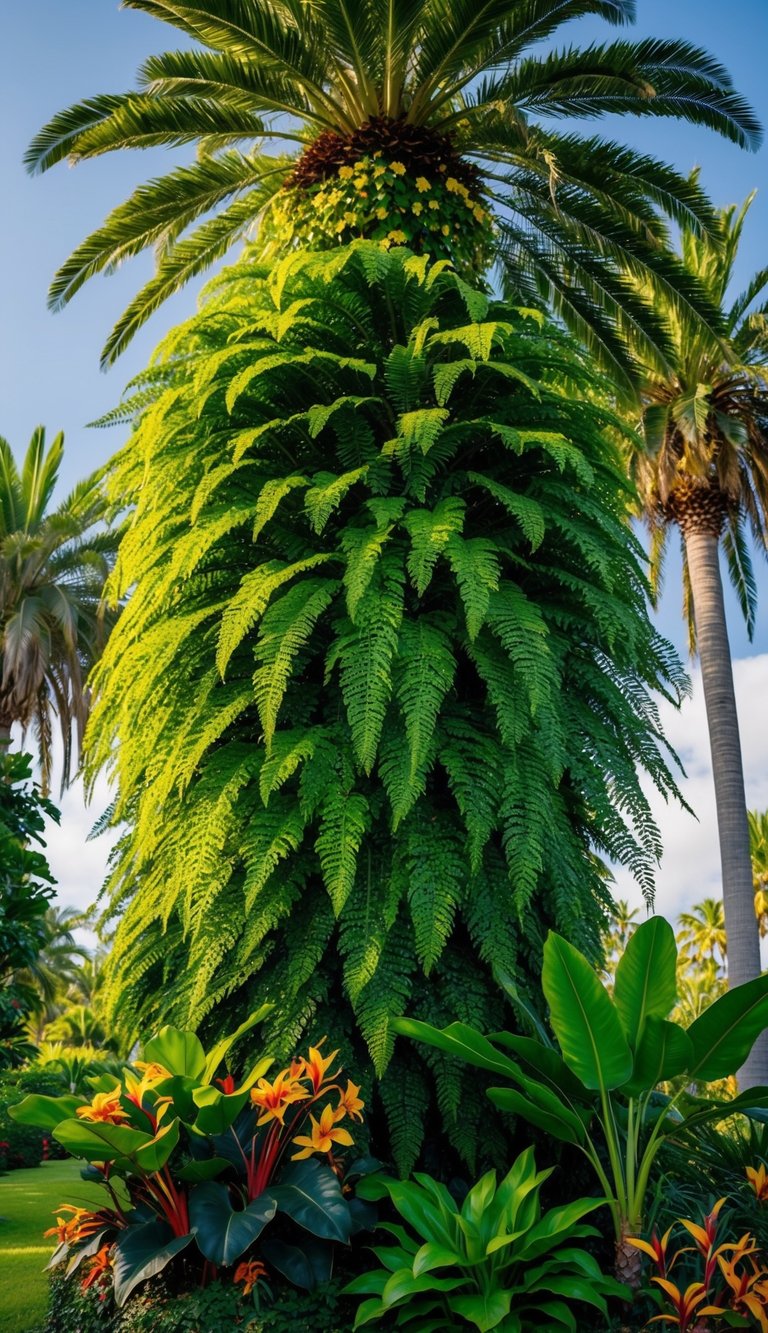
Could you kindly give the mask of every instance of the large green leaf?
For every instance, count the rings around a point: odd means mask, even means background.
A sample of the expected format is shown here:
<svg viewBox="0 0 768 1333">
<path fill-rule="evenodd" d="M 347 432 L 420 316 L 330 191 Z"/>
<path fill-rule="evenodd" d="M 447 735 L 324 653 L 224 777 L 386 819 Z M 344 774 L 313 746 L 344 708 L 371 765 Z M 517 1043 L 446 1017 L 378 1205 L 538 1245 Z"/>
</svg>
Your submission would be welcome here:
<svg viewBox="0 0 768 1333">
<path fill-rule="evenodd" d="M 623 1090 L 632 1096 L 651 1090 L 659 1083 L 673 1078 L 689 1070 L 693 1055 L 693 1045 L 686 1031 L 676 1023 L 652 1016 L 647 1016 L 642 1037 L 636 1051 L 631 1079 Z"/>
<path fill-rule="evenodd" d="M 20 1102 L 10 1107 L 8 1112 L 11 1118 L 18 1123 L 49 1130 L 55 1129 L 62 1121 L 75 1117 L 77 1109 L 86 1104 L 85 1099 L 77 1096 L 67 1096 L 54 1097 L 43 1095 L 29 1094 Z"/>
<path fill-rule="evenodd" d="M 713 1003 L 687 1030 L 693 1045 L 693 1058 L 689 1071 L 692 1077 L 700 1081 L 716 1080 L 735 1073 L 743 1064 L 757 1037 L 768 1025 L 768 974 L 731 990 Z"/>
<path fill-rule="evenodd" d="M 539 1040 L 503 1031 L 489 1034 L 488 1040 L 514 1052 L 521 1062 L 524 1074 L 533 1073 L 534 1077 L 540 1079 L 555 1090 L 573 1098 L 584 1098 L 585 1092 L 584 1085 L 573 1074 L 554 1047 L 543 1045 Z"/>
<path fill-rule="evenodd" d="M 236 1210 L 233 1206 L 228 1188 L 219 1182 L 211 1181 L 197 1186 L 190 1195 L 190 1221 L 196 1236 L 198 1247 L 207 1260 L 217 1265 L 230 1266 L 258 1238 L 266 1224 L 274 1217 L 278 1206 L 271 1194 L 262 1194 L 245 1208 Z"/>
<path fill-rule="evenodd" d="M 148 1041 L 144 1049 L 144 1061 L 162 1064 L 172 1075 L 183 1075 L 201 1082 L 206 1068 L 206 1056 L 200 1040 L 193 1032 L 180 1030 L 170 1026 L 164 1026 L 158 1035 Z"/>
<path fill-rule="evenodd" d="M 497 1287 L 486 1292 L 469 1295 L 464 1294 L 450 1297 L 450 1304 L 453 1311 L 461 1316 L 482 1333 L 496 1328 L 509 1313 L 511 1306 L 513 1293 Z"/>
<path fill-rule="evenodd" d="M 544 946 L 543 987 L 550 1009 L 550 1021 L 566 1063 L 588 1089 L 615 1089 L 629 1078 L 632 1068 L 632 1056 L 616 1009 L 590 963 L 581 953 L 555 932 L 550 932 Z"/>
<path fill-rule="evenodd" d="M 270 1003 L 265 1003 L 255 1010 L 249 1016 L 233 1033 L 219 1041 L 210 1051 L 207 1056 L 203 1072 L 204 1082 L 211 1083 L 221 1063 L 225 1059 L 234 1043 L 264 1018 L 275 1006 Z M 272 1061 L 267 1060 L 266 1069 Z"/>
<path fill-rule="evenodd" d="M 646 1018 L 651 1016 L 661 1019 L 667 1018 L 677 999 L 676 974 L 677 950 L 673 929 L 663 917 L 654 917 L 641 925 L 630 938 L 617 967 L 614 988 L 614 1001 L 628 1039 L 634 1049 L 642 1038 Z"/>
<path fill-rule="evenodd" d="M 521 1117 L 558 1140 L 574 1144 L 583 1143 L 585 1135 L 585 1126 L 580 1118 L 548 1089 L 540 1085 L 529 1083 L 524 1094 L 514 1089 L 492 1087 L 487 1090 L 488 1096 L 496 1106 Z"/>
<path fill-rule="evenodd" d="M 394 1032 L 435 1047 L 472 1065 L 498 1074 L 521 1078 L 521 1071 L 517 1065 L 492 1045 L 488 1039 L 474 1029 L 462 1023 L 456 1022 L 441 1030 L 429 1024 L 408 1018 L 397 1018 L 390 1021 L 390 1030 Z"/>
<path fill-rule="evenodd" d="M 310 1237 L 302 1238 L 301 1244 L 290 1244 L 278 1238 L 268 1236 L 260 1246 L 259 1252 L 266 1261 L 294 1285 L 311 1291 L 321 1284 L 329 1281 L 332 1274 L 334 1249 L 332 1245 Z"/>
<path fill-rule="evenodd" d="M 216 1088 L 205 1087 L 194 1090 L 194 1105 L 199 1108 L 194 1128 L 205 1134 L 218 1135 L 225 1133 L 234 1122 L 248 1100 L 248 1092 L 244 1091 L 234 1094 L 225 1094 Z"/>
<path fill-rule="evenodd" d="M 337 1178 L 326 1163 L 313 1158 L 292 1163 L 282 1171 L 279 1184 L 271 1187 L 271 1194 L 279 1210 L 292 1218 L 296 1223 L 320 1238 L 348 1243 L 351 1233 L 352 1221 L 349 1209 Z"/>
<path fill-rule="evenodd" d="M 126 1126 L 103 1122 L 92 1122 L 74 1118 L 62 1121 L 53 1131 L 53 1137 L 74 1156 L 82 1157 L 89 1161 L 111 1161 L 118 1157 L 132 1158 L 138 1150 L 152 1143 L 153 1135 Z"/>
<path fill-rule="evenodd" d="M 122 1306 L 136 1286 L 161 1272 L 171 1260 L 191 1243 L 193 1237 L 191 1233 L 181 1237 L 174 1237 L 170 1225 L 157 1219 L 138 1225 L 130 1226 L 121 1233 L 116 1246 L 114 1258 L 114 1294 L 117 1307 Z"/>
</svg>

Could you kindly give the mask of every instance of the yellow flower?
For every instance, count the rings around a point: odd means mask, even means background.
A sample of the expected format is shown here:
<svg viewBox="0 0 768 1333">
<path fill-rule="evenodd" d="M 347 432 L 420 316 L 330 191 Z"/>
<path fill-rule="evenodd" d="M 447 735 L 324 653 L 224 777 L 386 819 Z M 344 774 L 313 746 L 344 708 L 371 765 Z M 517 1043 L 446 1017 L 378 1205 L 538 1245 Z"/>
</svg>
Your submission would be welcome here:
<svg viewBox="0 0 768 1333">
<path fill-rule="evenodd" d="M 485 211 L 482 207 L 476 206 L 473 210 L 473 214 L 475 218 L 478 222 L 483 222 L 486 216 Z"/>
<path fill-rule="evenodd" d="M 418 217 L 424 210 L 423 205 L 418 201 L 413 204 L 412 208 L 412 212 Z"/>
<path fill-rule="evenodd" d="M 367 173 L 361 173 L 356 176 L 354 180 L 354 184 L 359 187 L 367 184 L 369 179 Z"/>
<path fill-rule="evenodd" d="M 342 232 L 345 228 L 347 224 L 342 220 L 336 223 L 335 229 L 335 233 L 338 234 Z"/>
<path fill-rule="evenodd" d="M 386 166 L 382 164 L 378 164 L 374 169 L 373 173 L 375 180 L 386 174 Z"/>
<path fill-rule="evenodd" d="M 446 189 L 452 193 L 459 193 L 461 188 L 458 181 L 453 176 L 447 178 L 446 183 Z"/>
<path fill-rule="evenodd" d="M 317 196 L 316 207 L 318 203 L 324 202 L 330 207 L 335 207 L 343 197 L 342 192 L 337 189 L 334 189 L 327 194 L 323 200 L 323 195 Z"/>
<path fill-rule="evenodd" d="M 446 224 L 442 224 L 441 231 L 444 236 L 448 236 L 450 233 L 450 227 Z"/>
<path fill-rule="evenodd" d="M 173 1077 L 166 1067 L 156 1062 L 132 1061 L 134 1067 L 144 1074 L 144 1081 L 148 1084 L 167 1078 Z"/>
<path fill-rule="evenodd" d="M 416 179 L 415 183 L 417 190 L 421 193 L 427 192 L 431 189 L 430 182 L 425 177 L 421 176 Z"/>
<path fill-rule="evenodd" d="M 348 1131 L 334 1127 L 335 1121 L 335 1113 L 333 1107 L 329 1105 L 322 1110 L 319 1122 L 310 1114 L 311 1130 L 310 1135 L 299 1135 L 292 1141 L 300 1147 L 300 1152 L 291 1155 L 293 1161 L 308 1158 L 316 1152 L 327 1153 L 331 1151 L 334 1143 L 350 1147 L 354 1142 Z"/>
<path fill-rule="evenodd" d="M 389 231 L 387 239 L 394 244 L 403 244 L 406 242 L 407 238 L 404 232 L 399 229 Z"/>
<path fill-rule="evenodd" d="M 128 1119 L 128 1115 L 121 1106 L 119 1100 L 120 1094 L 118 1090 L 107 1093 L 96 1093 L 89 1105 L 77 1107 L 76 1116 L 88 1121 L 117 1124 Z"/>
<path fill-rule="evenodd" d="M 361 1113 L 365 1103 L 358 1096 L 360 1089 L 359 1085 L 355 1085 L 348 1079 L 346 1091 L 340 1095 L 339 1103 L 334 1113 L 334 1121 L 338 1122 L 348 1114 L 355 1120 L 362 1121 L 363 1117 Z"/>
<path fill-rule="evenodd" d="M 376 217 L 381 220 L 383 220 L 387 217 L 388 213 L 388 209 L 384 206 L 380 206 L 376 211 Z"/>
<path fill-rule="evenodd" d="M 459 183 L 457 187 L 457 191 L 462 198 L 466 201 L 469 197 L 469 192 L 466 186 L 460 183 Z"/>
<path fill-rule="evenodd" d="M 338 175 L 341 180 L 348 180 L 352 178 L 353 174 L 353 168 L 349 166 L 342 166 L 339 170 Z"/>
<path fill-rule="evenodd" d="M 406 175 L 406 168 L 401 162 L 397 161 L 390 162 L 390 168 L 396 175 L 401 176 Z"/>
<path fill-rule="evenodd" d="M 439 209 L 440 206 L 438 201 L 434 199 L 431 199 L 428 204 L 429 209 L 434 211 Z"/>
<path fill-rule="evenodd" d="M 303 1061 L 303 1077 L 310 1079 L 315 1093 L 319 1091 L 324 1082 L 330 1081 L 337 1076 L 334 1074 L 326 1076 L 326 1072 L 338 1055 L 338 1050 L 333 1051 L 328 1057 L 323 1057 L 319 1048 L 325 1040 L 324 1036 L 315 1048 L 309 1047 L 309 1058 Z"/>
<path fill-rule="evenodd" d="M 344 213 L 344 221 L 351 226 L 355 224 L 357 220 L 356 214 L 349 210 Z"/>
<path fill-rule="evenodd" d="M 309 1092 L 298 1083 L 289 1070 L 283 1070 L 271 1084 L 264 1078 L 259 1079 L 256 1087 L 251 1089 L 250 1098 L 254 1105 L 261 1108 L 262 1112 L 257 1122 L 260 1127 L 271 1119 L 277 1120 L 282 1126 L 287 1108 L 294 1103 L 306 1099 L 310 1096 Z"/>
<path fill-rule="evenodd" d="M 768 1173 L 764 1164 L 761 1163 L 757 1169 L 750 1167 L 746 1167 L 746 1176 L 755 1194 L 758 1201 L 763 1202 L 768 1201 Z"/>
</svg>

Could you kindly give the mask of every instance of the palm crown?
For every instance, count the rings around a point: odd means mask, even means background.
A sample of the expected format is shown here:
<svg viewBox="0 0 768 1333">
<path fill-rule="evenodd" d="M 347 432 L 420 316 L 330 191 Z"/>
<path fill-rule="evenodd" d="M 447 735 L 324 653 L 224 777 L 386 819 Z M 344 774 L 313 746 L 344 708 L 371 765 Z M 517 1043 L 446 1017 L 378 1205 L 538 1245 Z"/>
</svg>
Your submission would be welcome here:
<svg viewBox="0 0 768 1333">
<path fill-rule="evenodd" d="M 63 434 L 57 435 L 46 452 L 44 430 L 38 427 L 33 434 L 19 472 L 8 442 L 0 436 L 0 743 L 7 745 L 12 723 L 33 724 L 37 737 L 44 787 L 49 783 L 52 765 L 52 718 L 57 717 L 63 741 L 63 782 L 69 780 L 74 740 L 79 747 L 87 711 L 86 676 L 103 639 L 106 627 L 101 604 L 102 589 L 116 546 L 116 532 L 104 529 L 93 531 L 107 516 L 107 506 L 98 474 L 80 483 L 56 509 L 49 508 L 63 453 Z"/>
<path fill-rule="evenodd" d="M 42 171 L 63 158 L 78 160 L 125 147 L 198 144 L 198 159 L 140 187 L 66 261 L 51 286 L 51 304 L 64 305 L 87 278 L 154 244 L 157 272 L 122 316 L 106 345 L 104 359 L 110 362 L 163 299 L 219 257 L 259 220 L 285 185 L 304 191 L 367 156 L 412 167 L 432 190 L 451 171 L 457 185 L 480 187 L 496 218 L 495 247 L 509 288 L 524 300 L 544 296 L 600 357 L 626 373 L 628 342 L 657 365 L 667 349 L 663 328 L 625 274 L 639 275 L 669 299 L 707 313 L 700 289 L 667 250 L 660 212 L 695 229 L 712 218 L 698 183 L 685 180 L 663 163 L 602 139 L 544 129 L 530 117 L 596 117 L 606 112 L 678 117 L 708 125 L 744 146 L 756 146 L 760 128 L 720 64 L 705 52 L 682 41 L 625 41 L 530 54 L 569 20 L 590 14 L 620 25 L 635 18 L 633 0 L 314 0 L 123 0 L 123 4 L 165 21 L 207 48 L 169 52 L 147 59 L 133 92 L 91 98 L 57 115 L 38 135 L 27 154 L 30 168 Z M 462 231 L 459 219 L 444 220 L 445 191 L 433 201 L 438 218 L 416 212 L 419 225 L 397 226 L 399 212 L 410 211 L 413 201 L 390 193 L 378 209 L 359 211 L 364 188 L 354 178 L 341 190 L 330 236 L 342 242 L 357 234 L 376 235 L 375 223 L 386 221 L 391 237 L 435 249 L 442 234 Z M 265 139 L 275 145 L 275 156 L 260 151 Z M 479 246 L 474 259 L 480 266 L 487 252 Z"/>
<path fill-rule="evenodd" d="M 672 373 L 649 374 L 645 385 L 644 445 L 631 460 L 653 536 L 653 568 L 657 587 L 660 581 L 670 522 L 677 523 L 684 532 L 687 521 L 699 521 L 705 508 L 716 533 L 722 537 L 730 575 L 751 635 L 755 624 L 756 588 L 745 531 L 749 528 L 759 549 L 766 549 L 768 506 L 768 303 L 763 299 L 768 285 L 768 267 L 760 269 L 732 303 L 726 300 L 744 224 L 754 194 L 740 208 L 730 207 L 718 213 L 719 238 L 712 240 L 683 231 L 682 252 L 686 266 L 709 290 L 712 298 L 722 309 L 725 338 L 715 347 L 671 307 L 668 311 L 675 351 Z M 692 651 L 695 646 L 695 630 L 684 546 L 686 608 Z"/>
</svg>

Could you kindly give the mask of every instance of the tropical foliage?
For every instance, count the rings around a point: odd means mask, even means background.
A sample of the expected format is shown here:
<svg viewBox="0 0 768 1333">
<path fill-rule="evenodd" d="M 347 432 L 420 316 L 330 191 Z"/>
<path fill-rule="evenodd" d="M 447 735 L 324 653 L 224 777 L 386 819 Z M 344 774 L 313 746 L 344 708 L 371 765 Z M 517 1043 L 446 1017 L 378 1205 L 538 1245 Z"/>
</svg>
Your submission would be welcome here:
<svg viewBox="0 0 768 1333">
<path fill-rule="evenodd" d="M 337 204 L 319 201 L 310 237 L 336 243 L 356 234 L 374 235 L 387 208 L 386 227 L 437 255 L 450 232 L 478 263 L 484 248 L 467 238 L 469 213 L 457 234 L 448 210 L 434 233 L 397 190 L 368 212 L 349 168 L 368 159 L 408 175 L 412 192 L 420 179 L 435 188 L 449 175 L 472 190 L 477 209 L 493 208 L 498 230 L 496 250 L 507 284 L 527 301 L 542 295 L 619 375 L 627 376 L 627 340 L 661 366 L 668 341 L 652 300 L 662 294 L 690 310 L 710 311 L 706 299 L 668 250 L 661 213 L 684 225 L 710 224 L 710 209 L 700 189 L 663 163 L 609 140 L 542 127 L 538 122 L 615 113 L 680 118 L 710 127 L 745 147 L 759 144 L 759 125 L 725 70 L 710 54 L 685 41 L 646 39 L 536 52 L 569 20 L 592 14 L 619 26 L 635 19 L 635 0 L 532 0 L 475 4 L 465 0 L 322 0 L 309 6 L 302 0 L 124 0 L 125 5 L 172 25 L 197 46 L 151 56 L 140 69 L 136 90 L 90 98 L 56 115 L 32 142 L 26 159 L 31 170 L 43 170 L 64 159 L 78 161 L 119 149 L 196 144 L 198 159 L 139 187 L 66 261 L 51 286 L 51 304 L 63 306 L 87 279 L 152 246 L 157 254 L 156 274 L 131 304 L 108 340 L 104 356 L 111 361 L 164 298 L 250 233 L 277 199 L 296 217 L 300 237 L 309 236 L 302 220 L 330 180 Z M 649 284 L 651 299 L 637 293 L 626 274 Z"/>
<path fill-rule="evenodd" d="M 662 917 L 652 918 L 635 931 L 617 968 L 612 997 L 587 959 L 566 940 L 551 932 L 544 946 L 543 986 L 557 1047 L 538 1026 L 536 1039 L 497 1032 L 490 1040 L 464 1024 L 454 1023 L 441 1032 L 424 1023 L 405 1018 L 393 1021 L 394 1030 L 510 1080 L 513 1087 L 492 1087 L 487 1094 L 495 1104 L 544 1130 L 549 1136 L 577 1147 L 586 1156 L 610 1204 L 617 1244 L 617 1273 L 633 1286 L 638 1286 L 638 1260 L 627 1239 L 642 1228 L 649 1182 L 655 1159 L 668 1136 L 724 1119 L 724 1115 L 768 1105 L 768 1090 L 757 1087 L 729 1100 L 693 1095 L 691 1088 L 725 1078 L 740 1068 L 758 1036 L 768 1027 L 768 975 L 731 990 L 716 1001 L 687 1029 L 668 1018 L 676 1000 L 676 948 L 672 928 Z M 661 1095 L 658 1085 L 685 1075 L 673 1096 Z"/>
<path fill-rule="evenodd" d="M 34 431 L 19 471 L 7 440 L 0 439 L 0 745 L 8 746 L 12 724 L 33 725 L 44 790 L 49 786 L 52 769 L 53 726 L 56 721 L 63 744 L 62 787 L 69 781 L 73 757 L 77 759 L 88 708 L 87 675 L 103 643 L 110 621 L 105 618 L 101 595 L 117 542 L 116 531 L 103 527 L 110 514 L 98 473 L 81 483 L 55 508 L 50 507 L 63 455 L 63 435 L 57 435 L 46 451 L 44 429 Z"/>
<path fill-rule="evenodd" d="M 370 1296 L 359 1306 L 355 1329 L 397 1312 L 397 1326 L 419 1333 L 437 1333 L 448 1328 L 503 1329 L 505 1333 L 526 1333 L 534 1329 L 577 1332 L 575 1305 L 590 1304 L 607 1317 L 606 1296 L 627 1297 L 627 1289 L 603 1275 L 596 1259 L 582 1246 L 583 1239 L 600 1235 L 596 1228 L 582 1221 L 602 1205 L 602 1199 L 581 1198 L 555 1209 L 543 1210 L 540 1193 L 552 1170 L 537 1171 L 532 1148 L 520 1154 L 501 1182 L 493 1170 L 481 1178 L 466 1194 L 460 1207 L 445 1185 L 419 1172 L 411 1181 L 398 1181 L 376 1175 L 360 1186 L 367 1199 L 389 1197 L 403 1223 L 381 1225 L 397 1242 L 375 1250 L 381 1266 L 351 1282 L 345 1292 Z"/>
<path fill-rule="evenodd" d="M 607 893 L 600 854 L 629 865 L 650 895 L 658 841 L 637 765 L 667 794 L 674 788 L 660 752 L 652 687 L 674 693 L 684 684 L 674 656 L 649 625 L 640 552 L 624 520 L 627 502 L 608 413 L 581 397 L 594 372 L 537 314 L 495 305 L 442 265 L 362 242 L 334 256 L 292 256 L 266 279 L 249 263 L 231 271 L 196 320 L 174 337 L 124 413 L 140 412 L 137 430 L 116 463 L 113 486 L 137 503 L 112 582 L 113 596 L 134 588 L 97 675 L 89 767 L 110 766 L 119 790 L 113 818 L 132 821 L 115 854 L 109 889 L 118 923 L 110 963 L 112 1012 L 128 1038 L 157 1015 L 217 1027 L 223 1010 L 270 998 L 269 1041 L 287 1057 L 307 1028 L 336 1031 L 363 1062 L 360 1033 L 379 1075 L 396 1158 L 405 1165 L 418 1153 L 432 1078 L 414 1053 L 393 1054 L 388 1018 L 411 1004 L 440 1024 L 456 1015 L 495 1028 L 505 1016 L 492 968 L 519 972 L 522 986 L 534 985 L 547 926 L 556 925 L 596 956 Z M 486 1115 L 471 1080 L 436 1062 L 440 1104 L 458 1152 L 473 1157 L 473 1116 Z"/>
<path fill-rule="evenodd" d="M 184 1254 L 183 1262 L 205 1276 L 206 1265 L 232 1270 L 232 1280 L 255 1286 L 265 1275 L 263 1257 L 292 1283 L 310 1289 L 331 1275 L 334 1242 L 344 1244 L 369 1220 L 365 1206 L 351 1198 L 351 1182 L 377 1165 L 361 1158 L 344 1169 L 338 1150 L 354 1146 L 344 1122 L 362 1121 L 362 1104 L 356 1084 L 340 1082 L 337 1054 L 314 1048 L 268 1081 L 271 1058 L 260 1058 L 240 1084 L 221 1068 L 235 1042 L 265 1016 L 263 1008 L 206 1053 L 194 1033 L 167 1027 L 145 1044 L 143 1059 L 123 1068 L 119 1077 L 106 1075 L 91 1080 L 91 1097 L 29 1095 L 10 1112 L 17 1122 L 47 1129 L 66 1150 L 90 1164 L 86 1175 L 105 1184 L 105 1207 L 95 1211 L 62 1204 L 51 1232 L 59 1242 L 50 1266 L 66 1262 L 68 1276 L 78 1270 L 84 1289 L 95 1285 L 121 1307 L 136 1288 Z"/>
</svg>

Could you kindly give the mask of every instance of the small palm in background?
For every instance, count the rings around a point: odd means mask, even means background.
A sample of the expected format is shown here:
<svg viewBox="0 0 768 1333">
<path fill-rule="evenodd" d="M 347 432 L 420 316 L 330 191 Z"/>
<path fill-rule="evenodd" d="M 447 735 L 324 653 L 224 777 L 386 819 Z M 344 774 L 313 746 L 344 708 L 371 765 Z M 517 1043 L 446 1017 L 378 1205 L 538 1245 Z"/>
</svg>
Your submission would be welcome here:
<svg viewBox="0 0 768 1333">
<path fill-rule="evenodd" d="M 45 432 L 41 426 L 34 433 L 19 469 L 7 440 L 0 439 L 0 747 L 8 747 L 14 723 L 33 728 L 44 789 L 48 789 L 52 773 L 54 726 L 58 727 L 63 745 L 62 788 L 69 780 L 74 760 L 78 758 L 89 703 L 87 675 L 105 640 L 110 618 L 102 606 L 102 589 L 117 546 L 117 531 L 105 525 L 110 515 L 98 473 L 83 481 L 56 507 L 51 506 L 63 455 L 63 436 L 59 433 L 46 450 Z"/>
</svg>

